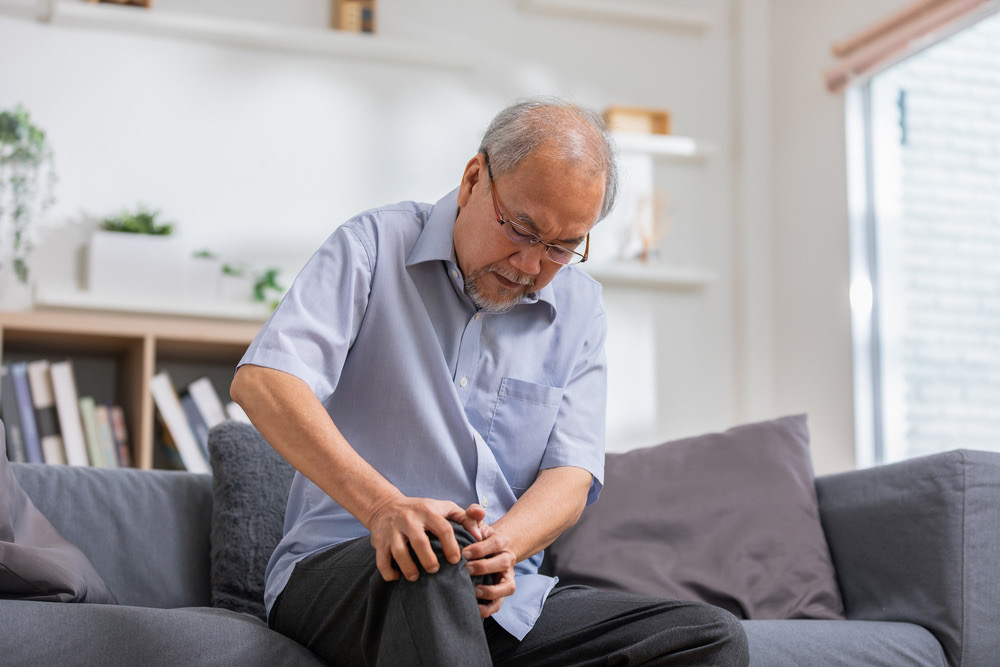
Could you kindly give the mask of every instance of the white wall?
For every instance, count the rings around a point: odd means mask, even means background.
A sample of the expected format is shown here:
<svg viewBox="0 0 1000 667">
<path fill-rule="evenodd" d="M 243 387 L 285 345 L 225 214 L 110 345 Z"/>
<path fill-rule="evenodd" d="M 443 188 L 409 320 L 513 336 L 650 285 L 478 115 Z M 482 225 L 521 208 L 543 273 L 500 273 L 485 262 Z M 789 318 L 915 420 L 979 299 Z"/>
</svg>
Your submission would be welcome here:
<svg viewBox="0 0 1000 667">
<path fill-rule="evenodd" d="M 717 279 L 702 292 L 679 293 L 608 289 L 610 382 L 609 449 L 624 449 L 682 435 L 725 428 L 738 421 L 733 307 L 732 238 L 733 41 L 728 0 L 675 0 L 669 5 L 708 13 L 717 23 L 703 35 L 521 13 L 513 2 L 380 0 L 379 33 L 453 45 L 472 68 L 467 72 L 280 53 L 110 31 L 41 24 L 0 15 L 0 109 L 23 102 L 54 145 L 59 176 L 58 203 L 47 218 L 54 231 L 37 255 L 36 275 L 50 284 L 73 283 L 79 278 L 78 254 L 96 220 L 141 202 L 163 211 L 191 250 L 209 248 L 226 258 L 259 267 L 279 265 L 292 275 L 338 223 L 364 208 L 402 199 L 434 200 L 454 187 L 487 122 L 497 110 L 518 96 L 540 93 L 566 95 L 600 109 L 615 104 L 668 108 L 676 132 L 714 142 L 719 154 L 702 166 L 659 168 L 675 221 L 663 253 L 668 260 L 712 270 Z M 153 11 L 191 11 L 297 23 L 325 21 L 319 0 L 293 3 L 157 0 Z"/>
<path fill-rule="evenodd" d="M 908 0 L 628 0 L 633 4 L 687 8 L 709 13 L 717 22 L 704 36 L 520 13 L 512 2 L 380 0 L 379 30 L 385 36 L 415 37 L 456 46 L 473 68 L 468 73 L 287 54 L 103 31 L 47 26 L 0 16 L 0 109 L 22 101 L 53 140 L 61 181 L 51 222 L 60 228 L 40 254 L 48 281 L 74 280 L 76 253 L 96 218 L 142 202 L 163 210 L 192 249 L 209 247 L 229 259 L 296 270 L 333 227 L 361 209 L 400 199 L 434 200 L 453 187 L 492 113 L 517 96 L 541 93 L 567 95 L 600 109 L 618 104 L 670 108 L 676 132 L 714 142 L 719 154 L 700 167 L 660 166 L 657 172 L 675 219 L 663 253 L 667 260 L 712 270 L 717 279 L 705 290 L 679 293 L 608 288 L 610 380 L 609 449 L 624 449 L 792 412 L 809 412 L 816 472 L 851 469 L 854 458 L 843 100 L 824 89 L 819 72 L 832 62 L 828 46 L 898 8 Z M 192 11 L 298 23 L 326 21 L 319 1 L 156 0 L 156 11 Z"/>
<path fill-rule="evenodd" d="M 849 251 L 843 97 L 826 92 L 820 72 L 833 62 L 829 44 L 853 34 L 904 5 L 908 0 L 772 0 L 773 163 L 772 276 L 774 313 L 775 407 L 779 413 L 809 412 L 814 462 L 817 472 L 831 472 L 855 467 L 851 338 L 849 303 Z"/>
</svg>

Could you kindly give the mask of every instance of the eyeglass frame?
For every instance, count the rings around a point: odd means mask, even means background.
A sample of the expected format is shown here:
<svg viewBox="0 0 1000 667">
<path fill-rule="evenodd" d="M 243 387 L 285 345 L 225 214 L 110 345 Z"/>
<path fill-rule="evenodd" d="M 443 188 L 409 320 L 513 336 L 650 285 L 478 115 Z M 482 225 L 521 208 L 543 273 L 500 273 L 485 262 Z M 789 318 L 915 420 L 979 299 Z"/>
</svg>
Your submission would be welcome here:
<svg viewBox="0 0 1000 667">
<path fill-rule="evenodd" d="M 517 244 L 526 244 L 531 247 L 541 244 L 545 247 L 544 257 L 555 263 L 564 266 L 586 262 L 589 256 L 589 249 L 590 233 L 588 232 L 585 238 L 585 250 L 583 254 L 558 244 L 554 244 L 543 241 L 540 237 L 529 229 L 515 222 L 504 219 L 499 207 L 498 197 L 496 191 L 495 182 L 488 154 L 483 151 L 491 187 L 492 200 L 497 223 L 502 227 L 506 223 L 517 233 L 525 237 L 523 241 L 511 239 L 508 234 L 508 239 Z M 570 261 L 563 263 L 552 257 L 549 253 L 550 248 L 571 253 Z M 578 261 L 572 261 L 572 256 L 580 257 Z"/>
</svg>

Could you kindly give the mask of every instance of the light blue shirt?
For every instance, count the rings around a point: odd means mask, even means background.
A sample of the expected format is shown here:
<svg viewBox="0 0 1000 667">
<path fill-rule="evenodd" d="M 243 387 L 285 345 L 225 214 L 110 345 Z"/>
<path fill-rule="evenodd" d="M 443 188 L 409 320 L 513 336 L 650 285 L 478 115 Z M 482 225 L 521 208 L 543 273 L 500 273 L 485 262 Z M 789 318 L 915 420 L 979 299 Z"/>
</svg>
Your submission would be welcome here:
<svg viewBox="0 0 1000 667">
<path fill-rule="evenodd" d="M 593 473 L 588 503 L 597 500 L 603 475 L 606 378 L 604 346 L 606 320 L 598 283 L 574 267 L 561 268 L 551 283 L 503 315 L 479 310 L 465 294 L 453 244 L 457 190 L 432 205 L 408 202 L 365 212 L 339 227 L 312 257 L 240 361 L 280 370 L 301 378 L 311 387 L 345 438 L 362 457 L 407 496 L 451 500 L 464 509 L 476 501 L 485 507 L 489 524 L 499 520 L 533 482 L 540 469 L 574 465 Z M 268 611 L 286 584 L 296 562 L 331 545 L 369 534 L 363 525 L 299 472 L 295 474 L 288 501 L 283 536 L 267 566 L 265 600 Z M 516 564 L 516 593 L 505 600 L 493 619 L 519 640 L 531 629 L 555 580 L 537 573 L 542 553 Z"/>
</svg>

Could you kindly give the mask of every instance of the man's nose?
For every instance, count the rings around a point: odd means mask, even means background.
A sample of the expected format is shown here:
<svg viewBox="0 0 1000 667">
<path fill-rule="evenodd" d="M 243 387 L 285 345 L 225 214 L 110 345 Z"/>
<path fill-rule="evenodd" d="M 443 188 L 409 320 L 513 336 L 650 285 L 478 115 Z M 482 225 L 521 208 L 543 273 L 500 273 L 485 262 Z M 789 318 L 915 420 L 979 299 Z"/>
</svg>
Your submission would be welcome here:
<svg viewBox="0 0 1000 667">
<path fill-rule="evenodd" d="M 511 256 L 510 261 L 513 267 L 524 273 L 530 275 L 536 275 L 540 272 L 547 248 L 541 243 L 525 246 Z"/>
</svg>

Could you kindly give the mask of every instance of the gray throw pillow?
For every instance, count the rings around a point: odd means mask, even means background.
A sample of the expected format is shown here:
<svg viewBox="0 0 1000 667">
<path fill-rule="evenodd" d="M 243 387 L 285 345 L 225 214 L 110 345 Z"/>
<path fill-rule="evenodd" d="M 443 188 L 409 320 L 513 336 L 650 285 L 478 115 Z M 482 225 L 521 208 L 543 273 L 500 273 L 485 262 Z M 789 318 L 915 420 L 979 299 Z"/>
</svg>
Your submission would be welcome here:
<svg viewBox="0 0 1000 667">
<path fill-rule="evenodd" d="M 76 547 L 64 539 L 38 510 L 19 484 L 7 459 L 4 426 L 0 421 L 0 598 L 41 601 L 102 603 L 117 604 L 116 600 L 85 555 Z"/>
<path fill-rule="evenodd" d="M 252 425 L 232 421 L 227 421 L 213 428 L 209 435 L 209 450 L 213 475 L 213 506 L 211 526 L 210 576 L 212 605 L 252 615 L 264 620 L 264 576 L 267 562 L 282 536 L 285 508 L 294 470 L 264 439 Z"/>
<path fill-rule="evenodd" d="M 701 601 L 719 606 L 744 619 L 843 619 L 843 605 L 819 515 L 810 456 L 805 414 L 737 427 L 724 432 L 689 438 L 606 457 L 604 488 L 598 502 L 586 509 L 581 519 L 548 549 L 552 568 L 562 584 L 578 584 L 668 598 Z"/>
</svg>

